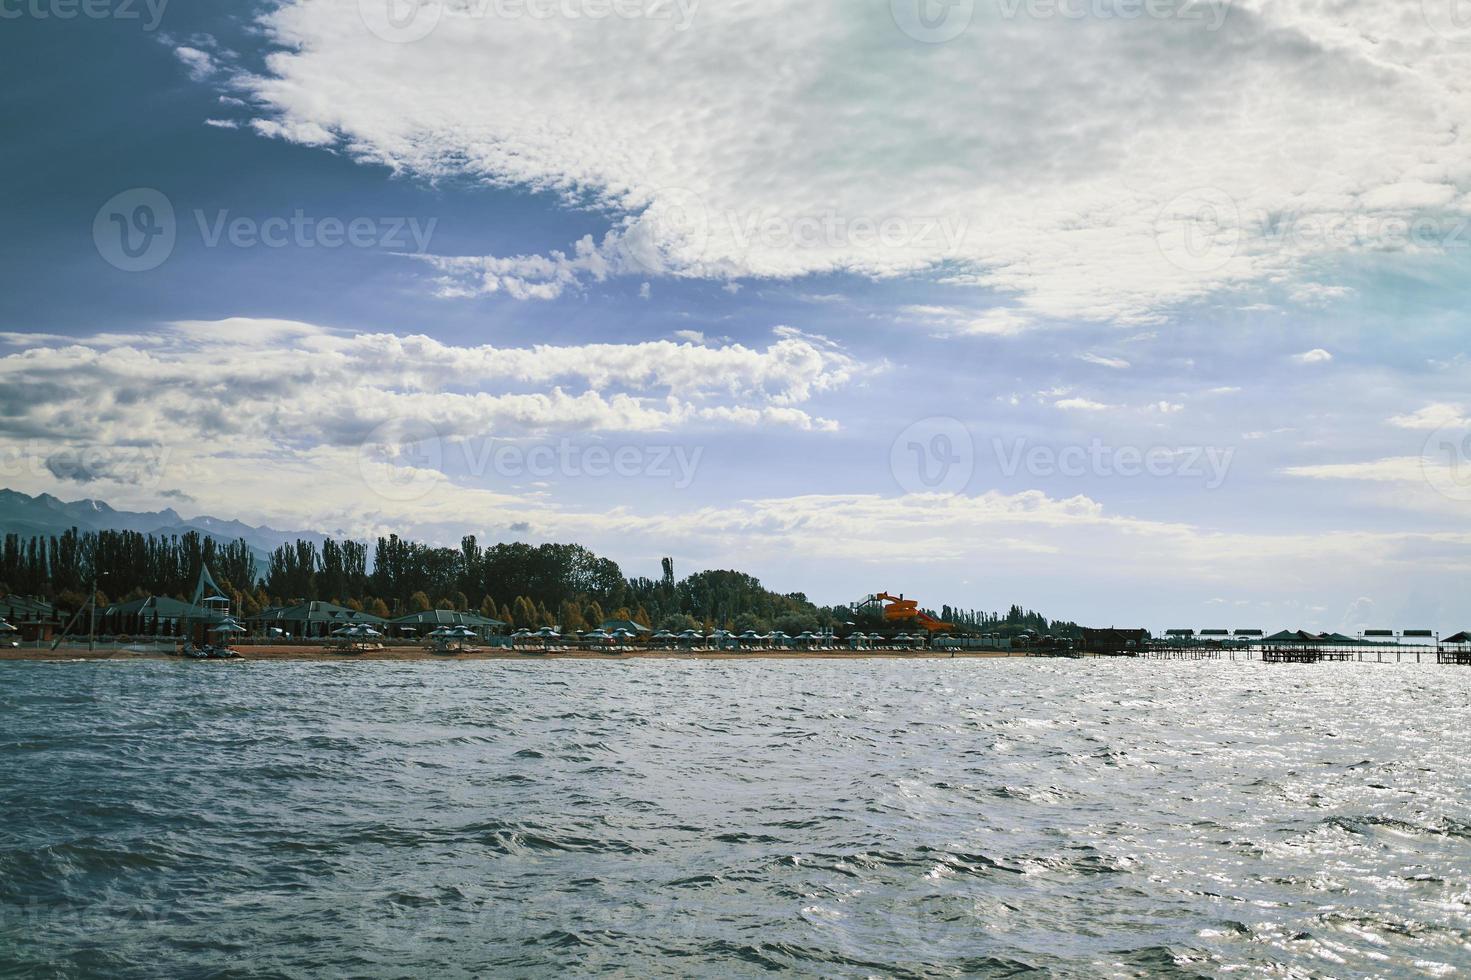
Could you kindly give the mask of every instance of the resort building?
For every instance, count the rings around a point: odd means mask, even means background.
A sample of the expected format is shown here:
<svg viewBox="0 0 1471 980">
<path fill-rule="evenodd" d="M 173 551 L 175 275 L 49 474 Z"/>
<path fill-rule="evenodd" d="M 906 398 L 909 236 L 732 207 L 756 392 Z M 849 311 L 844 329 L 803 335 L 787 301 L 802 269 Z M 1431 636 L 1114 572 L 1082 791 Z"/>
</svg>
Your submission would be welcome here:
<svg viewBox="0 0 1471 980">
<path fill-rule="evenodd" d="M 389 624 L 395 632 L 401 635 L 423 636 L 442 628 L 465 627 L 485 637 L 506 627 L 506 623 L 474 613 L 449 610 L 429 610 L 394 619 Z"/>
<path fill-rule="evenodd" d="M 324 601 L 310 601 L 287 606 L 269 608 L 245 620 L 253 632 L 262 633 L 275 629 L 289 636 L 300 638 L 326 638 L 336 630 L 346 626 L 361 625 L 380 627 L 386 624 L 386 620 L 368 613 Z"/>
<path fill-rule="evenodd" d="M 1138 656 L 1145 646 L 1150 637 L 1149 631 L 1142 629 L 1120 629 L 1110 628 L 1104 629 L 1084 628 L 1081 646 L 1082 652 L 1105 656 Z"/>
<path fill-rule="evenodd" d="M 651 629 L 631 620 L 622 620 L 614 619 L 602 622 L 599 628 L 611 634 L 615 634 L 620 630 L 634 636 L 641 636 L 653 633 Z"/>
<path fill-rule="evenodd" d="M 15 595 L 0 596 L 0 619 L 11 624 L 19 632 L 9 635 L 25 642 L 48 642 L 60 627 L 54 605 L 37 598 Z"/>
<path fill-rule="evenodd" d="M 150 596 L 145 598 L 110 605 L 99 612 L 97 631 L 105 635 L 156 636 L 182 636 L 203 640 L 205 629 L 223 620 L 225 613 L 199 605 L 164 596 Z"/>
</svg>

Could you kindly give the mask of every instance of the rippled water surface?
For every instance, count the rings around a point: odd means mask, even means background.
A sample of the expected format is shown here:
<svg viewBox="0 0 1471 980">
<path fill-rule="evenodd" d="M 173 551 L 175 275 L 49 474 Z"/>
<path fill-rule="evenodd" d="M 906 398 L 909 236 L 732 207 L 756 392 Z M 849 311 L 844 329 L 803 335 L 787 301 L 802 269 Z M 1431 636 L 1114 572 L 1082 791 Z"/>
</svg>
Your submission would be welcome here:
<svg viewBox="0 0 1471 980">
<path fill-rule="evenodd" d="M 1471 670 L 1425 666 L 1013 661 L 224 664 L 134 663 L 0 663 L 0 972 L 7 975 L 442 976 L 579 973 L 753 975 L 782 970 L 837 976 L 1056 973 L 1076 975 L 1245 974 L 1440 975 L 1471 968 Z"/>
</svg>

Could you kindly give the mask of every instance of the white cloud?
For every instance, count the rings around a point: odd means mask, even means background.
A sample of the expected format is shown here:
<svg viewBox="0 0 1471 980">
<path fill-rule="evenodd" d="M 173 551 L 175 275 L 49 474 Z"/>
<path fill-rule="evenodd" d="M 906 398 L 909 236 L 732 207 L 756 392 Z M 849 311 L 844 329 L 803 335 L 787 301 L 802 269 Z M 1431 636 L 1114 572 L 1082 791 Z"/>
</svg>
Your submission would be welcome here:
<svg viewBox="0 0 1471 980">
<path fill-rule="evenodd" d="M 1092 412 L 1105 411 L 1115 407 L 1082 397 L 1071 397 L 1054 401 L 1054 407 L 1069 411 L 1087 411 Z"/>
<path fill-rule="evenodd" d="M 1321 348 L 1317 348 L 1300 354 L 1294 355 L 1293 360 L 1298 363 L 1304 365 L 1308 365 L 1323 364 L 1331 362 L 1334 358 L 1330 352 Z"/>
<path fill-rule="evenodd" d="M 192 47 L 184 46 L 174 47 L 174 52 L 179 61 L 184 64 L 190 75 L 194 80 L 199 81 L 206 79 L 215 73 L 217 67 L 213 58 L 209 53 Z"/>
<path fill-rule="evenodd" d="M 1392 417 L 1388 420 L 1390 424 L 1400 428 L 1416 430 L 1433 430 L 1450 427 L 1464 427 L 1471 428 L 1471 417 L 1467 416 L 1465 407 L 1461 404 L 1445 403 L 1433 403 L 1407 415 L 1400 415 Z"/>
<path fill-rule="evenodd" d="M 1423 482 L 1425 478 L 1425 460 L 1418 456 L 1388 458 L 1366 462 L 1294 466 L 1283 470 L 1288 475 L 1316 479 L 1354 480 L 1380 482 Z"/>
<path fill-rule="evenodd" d="M 1089 352 L 1079 355 L 1079 359 L 1092 364 L 1118 370 L 1128 369 L 1131 365 L 1129 361 L 1120 358 L 1108 357 Z"/>
<path fill-rule="evenodd" d="M 1330 285 L 1313 282 L 1297 284 L 1290 291 L 1290 296 L 1299 305 L 1319 308 L 1328 306 L 1333 302 L 1353 295 L 1355 291 L 1350 287 Z"/>
<path fill-rule="evenodd" d="M 339 0 L 293 0 L 265 15 L 268 32 L 281 46 L 261 75 L 236 78 L 267 114 L 254 123 L 264 135 L 338 148 L 357 157 L 428 177 L 464 173 L 498 184 L 551 192 L 607 213 L 609 232 L 552 255 L 440 259 L 441 291 L 541 298 L 611 275 L 778 279 L 832 271 L 879 277 L 922 274 L 1015 295 L 1016 313 L 982 316 L 972 332 L 1011 334 L 1035 318 L 1088 317 L 1150 321 L 1164 308 L 1244 284 L 1298 280 L 1306 263 L 1338 253 L 1409 249 L 1393 240 L 1391 221 L 1449 210 L 1471 190 L 1471 151 L 1458 134 L 1471 55 L 1395 4 L 1240 0 L 1217 33 L 1200 21 L 1114 18 L 1088 24 L 1088 56 L 1075 57 L 1078 26 L 1066 18 L 1004 18 L 978 3 L 975 24 L 949 45 L 918 45 L 896 28 L 887 4 L 794 4 L 771 0 L 700 6 L 688 31 L 669 20 L 477 17 L 486 6 L 428 2 L 438 20 L 427 37 L 399 45 L 378 38 Z M 1169 92 L 1168 99 L 1120 96 L 1117 79 L 1129 79 L 1131 92 Z M 1298 295 L 1317 303 L 1334 287 L 1302 286 Z M 472 97 L 425 100 L 425 92 L 474 92 Z M 1352 225 L 1348 237 L 1317 232 Z"/>
<path fill-rule="evenodd" d="M 591 431 L 648 432 L 715 426 L 783 425 L 803 429 L 831 429 L 833 422 L 809 415 L 802 406 L 821 393 L 843 387 L 864 370 L 832 341 L 782 326 L 765 349 L 658 342 L 512 348 L 452 346 L 422 335 L 348 334 L 290 321 L 236 319 L 175 324 L 142 342 L 137 338 L 106 335 L 40 344 L 0 358 L 0 385 L 9 395 L 0 419 L 0 435 L 18 438 L 61 433 L 77 444 L 116 446 L 141 440 L 181 447 L 225 437 L 234 451 L 261 453 L 320 445 L 353 445 L 375 426 L 393 420 L 422 423 L 446 438 Z"/>
</svg>

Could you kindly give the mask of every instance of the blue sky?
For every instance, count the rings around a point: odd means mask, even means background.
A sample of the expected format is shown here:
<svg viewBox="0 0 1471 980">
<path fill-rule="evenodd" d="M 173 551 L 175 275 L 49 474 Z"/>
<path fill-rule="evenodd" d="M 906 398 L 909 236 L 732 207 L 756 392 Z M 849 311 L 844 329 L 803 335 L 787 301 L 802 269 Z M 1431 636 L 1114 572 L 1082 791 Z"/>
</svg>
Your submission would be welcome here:
<svg viewBox="0 0 1471 980">
<path fill-rule="evenodd" d="M 292 0 L 274 4 L 100 4 L 68 19 L 64 0 L 0 8 L 0 68 L 9 92 L 0 173 L 3 482 L 18 489 L 365 536 L 392 529 L 452 544 L 461 536 L 582 541 L 644 575 L 669 553 L 682 571 L 733 566 L 829 603 L 884 589 L 991 610 L 1015 602 L 1091 622 L 1152 626 L 1464 627 L 1471 555 L 1471 425 L 1465 304 L 1471 260 L 1470 38 L 1435 0 L 1413 3 L 1161 3 L 1132 18 L 1130 0 L 932 4 L 918 21 L 911 0 L 840 4 L 546 3 L 480 1 Z"/>
</svg>

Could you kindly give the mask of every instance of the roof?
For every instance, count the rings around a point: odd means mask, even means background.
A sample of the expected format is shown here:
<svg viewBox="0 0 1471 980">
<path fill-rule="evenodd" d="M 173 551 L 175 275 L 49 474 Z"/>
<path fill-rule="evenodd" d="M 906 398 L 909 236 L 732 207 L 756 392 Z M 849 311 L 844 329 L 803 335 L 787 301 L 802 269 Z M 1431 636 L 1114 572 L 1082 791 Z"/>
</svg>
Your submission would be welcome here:
<svg viewBox="0 0 1471 980">
<path fill-rule="evenodd" d="M 314 601 L 291 606 L 270 608 L 247 618 L 251 621 L 269 624 L 282 623 L 325 623 L 342 625 L 355 623 L 382 624 L 386 621 L 377 616 L 325 601 Z"/>
<path fill-rule="evenodd" d="M 200 574 L 192 596 L 192 602 L 197 606 L 203 598 L 218 599 L 223 597 L 223 590 L 215 580 L 206 563 L 201 563 Z"/>
<path fill-rule="evenodd" d="M 38 598 L 11 594 L 0 598 L 0 619 L 36 622 L 40 621 L 44 622 L 54 620 L 56 615 L 54 606 Z"/>
<path fill-rule="evenodd" d="M 1443 642 L 1450 644 L 1464 644 L 1471 643 L 1471 632 L 1463 631 L 1446 638 Z"/>
<path fill-rule="evenodd" d="M 1318 643 L 1325 642 L 1328 638 L 1326 634 L 1315 634 L 1300 630 L 1296 631 L 1285 630 L 1267 637 L 1264 642 Z"/>
<path fill-rule="evenodd" d="M 150 597 L 110 605 L 102 613 L 103 617 L 114 616 L 138 616 L 146 619 L 155 616 L 161 619 L 171 619 L 176 620 L 195 619 L 213 621 L 223 618 L 220 612 L 165 596 L 148 596 Z"/>
<path fill-rule="evenodd" d="M 604 621 L 599 628 L 613 632 L 621 629 L 631 633 L 647 633 L 651 632 L 650 628 L 642 625 L 630 620 L 619 620 L 616 619 Z"/>
<path fill-rule="evenodd" d="M 466 626 L 473 628 L 505 627 L 506 623 L 474 613 L 435 609 L 412 614 L 392 620 L 392 626 L 407 626 L 415 627 Z"/>
</svg>

